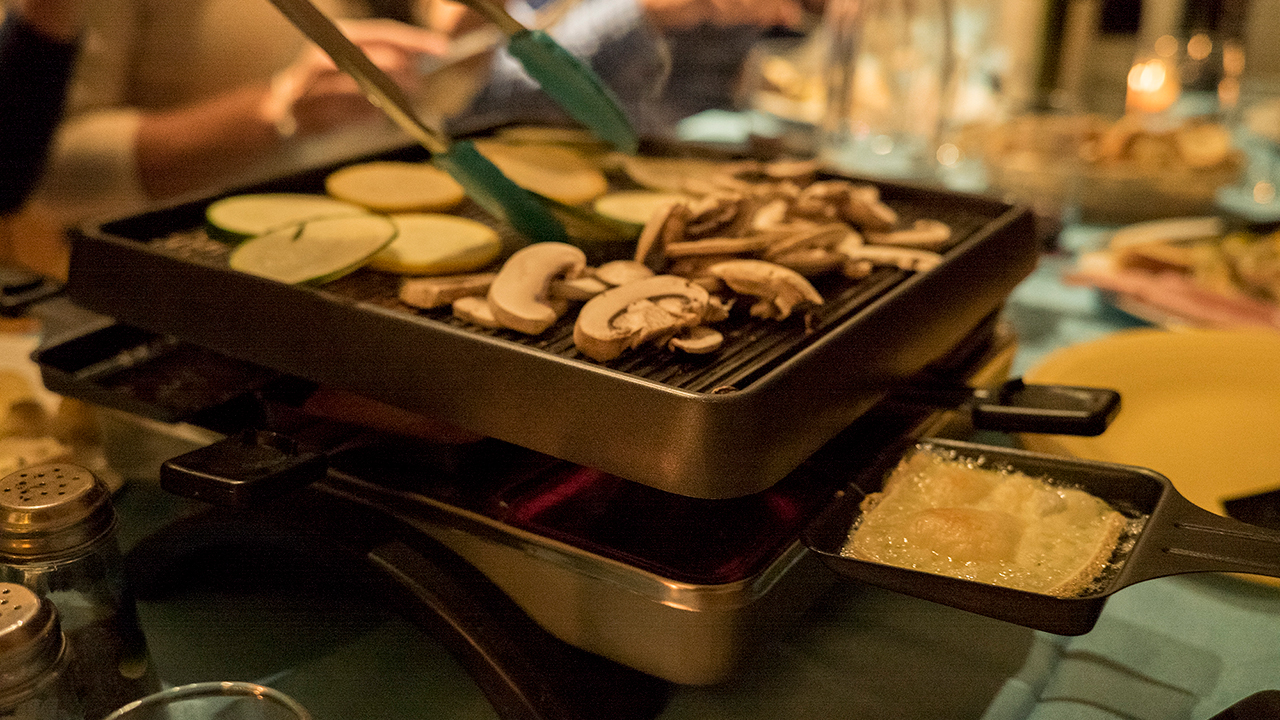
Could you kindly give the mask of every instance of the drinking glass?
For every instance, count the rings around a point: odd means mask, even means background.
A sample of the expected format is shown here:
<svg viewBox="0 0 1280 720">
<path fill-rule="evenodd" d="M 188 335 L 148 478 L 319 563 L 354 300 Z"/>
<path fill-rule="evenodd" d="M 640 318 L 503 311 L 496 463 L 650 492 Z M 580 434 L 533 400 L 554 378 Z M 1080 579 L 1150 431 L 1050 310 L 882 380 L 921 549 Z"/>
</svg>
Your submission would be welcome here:
<svg viewBox="0 0 1280 720">
<path fill-rule="evenodd" d="M 824 22 L 830 39 L 827 67 L 827 111 L 821 127 L 821 154 L 836 167 L 882 177 L 917 178 L 931 175 L 946 104 L 945 94 L 952 60 L 950 4 L 947 0 L 832 0 L 826 4 Z"/>
<path fill-rule="evenodd" d="M 311 720 L 309 713 L 297 702 L 280 691 L 254 683 L 225 681 L 196 683 L 166 689 L 125 705 L 107 716 L 104 720 Z"/>
</svg>

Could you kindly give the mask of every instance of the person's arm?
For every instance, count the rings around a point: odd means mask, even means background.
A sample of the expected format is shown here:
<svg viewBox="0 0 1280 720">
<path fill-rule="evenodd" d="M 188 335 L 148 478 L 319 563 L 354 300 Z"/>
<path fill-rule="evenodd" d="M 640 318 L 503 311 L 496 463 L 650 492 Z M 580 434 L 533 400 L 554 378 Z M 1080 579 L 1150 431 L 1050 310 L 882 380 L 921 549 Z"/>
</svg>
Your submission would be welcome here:
<svg viewBox="0 0 1280 720">
<path fill-rule="evenodd" d="M 379 117 L 379 112 L 362 94 L 353 80 L 336 69 L 331 60 L 316 47 L 308 47 L 292 66 L 281 71 L 272 81 L 245 86 L 189 106 L 140 116 L 137 143 L 138 174 L 144 189 L 151 197 L 166 197 L 204 187 L 241 169 L 280 146 L 286 136 L 316 136 L 362 120 Z M 402 85 L 411 88 L 416 80 L 416 56 L 444 52 L 447 41 L 438 35 L 394 21 L 367 20 L 342 24 L 345 34 L 365 51 L 372 60 Z"/>
<path fill-rule="evenodd" d="M 163 104 L 164 82 L 181 83 L 181 68 L 173 68 L 174 76 L 135 78 L 139 48 L 157 51 L 144 40 L 153 32 L 142 0 L 112 0 L 105 12 L 89 21 L 94 36 L 80 60 L 68 116 L 59 131 L 38 199 L 63 222 L 73 222 L 87 216 L 140 210 L 155 200 L 218 186 L 287 158 L 297 148 L 312 144 L 287 140 L 290 135 L 300 139 L 379 116 L 350 79 L 338 71 L 319 50 L 309 45 L 275 76 L 249 82 L 227 91 L 167 107 L 141 107 L 132 100 L 137 96 L 158 98 L 151 105 Z M 440 52 L 445 42 L 437 35 L 389 21 L 352 21 L 344 24 L 351 38 L 398 78 L 406 81 L 420 54 Z M 159 65 L 152 57 L 151 72 Z"/>
<path fill-rule="evenodd" d="M 0 215 L 12 212 L 22 205 L 38 180 L 46 158 L 52 135 L 62 115 L 66 93 L 77 49 L 75 41 L 79 32 L 78 3 L 61 0 L 29 0 L 12 6 L 0 27 L 0 144 L 5 147 L 6 162 L 0 165 Z"/>
</svg>

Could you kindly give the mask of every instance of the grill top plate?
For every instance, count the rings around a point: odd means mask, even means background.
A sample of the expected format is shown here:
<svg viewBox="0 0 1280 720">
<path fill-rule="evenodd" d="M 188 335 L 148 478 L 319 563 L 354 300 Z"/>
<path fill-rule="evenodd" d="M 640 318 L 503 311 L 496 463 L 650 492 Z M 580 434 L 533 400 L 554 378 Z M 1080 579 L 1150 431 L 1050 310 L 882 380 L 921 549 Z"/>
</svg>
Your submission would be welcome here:
<svg viewBox="0 0 1280 720">
<path fill-rule="evenodd" d="M 727 336 L 724 348 L 708 356 L 680 356 L 658 349 L 630 352 L 605 365 L 581 357 L 573 347 L 571 317 L 537 337 L 476 328 L 440 312 L 421 312 L 398 303 L 398 279 L 365 270 L 320 288 L 287 286 L 226 268 L 224 247 L 202 239 L 203 210 L 216 196 L 187 201 L 134 216 L 82 226 L 74 233 L 69 294 L 86 308 L 238 358 L 446 420 L 468 429 L 678 494 L 704 498 L 738 497 L 771 486 L 900 383 L 946 354 L 1003 304 L 1005 297 L 1034 266 L 1038 248 L 1030 212 L 994 200 L 929 189 L 879 183 L 883 199 L 907 222 L 928 216 L 949 223 L 961 241 L 947 252 L 941 266 L 922 274 L 883 269 L 857 284 L 842 279 L 816 283 L 828 301 L 807 318 L 794 317 L 780 323 L 736 316 L 718 328 Z M 321 169 L 232 192 L 320 191 L 329 168 Z"/>
</svg>

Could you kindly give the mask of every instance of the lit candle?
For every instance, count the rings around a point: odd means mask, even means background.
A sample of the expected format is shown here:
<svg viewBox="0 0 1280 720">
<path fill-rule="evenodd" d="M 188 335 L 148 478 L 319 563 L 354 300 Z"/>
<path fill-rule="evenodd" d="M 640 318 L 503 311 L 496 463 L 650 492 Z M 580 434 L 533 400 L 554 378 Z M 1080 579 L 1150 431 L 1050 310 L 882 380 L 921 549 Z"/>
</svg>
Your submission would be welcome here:
<svg viewBox="0 0 1280 720">
<path fill-rule="evenodd" d="M 1126 109 L 1131 112 L 1157 113 L 1166 110 L 1178 99 L 1180 92 L 1180 84 L 1175 68 L 1161 57 L 1135 63 L 1128 73 L 1127 82 Z"/>
</svg>

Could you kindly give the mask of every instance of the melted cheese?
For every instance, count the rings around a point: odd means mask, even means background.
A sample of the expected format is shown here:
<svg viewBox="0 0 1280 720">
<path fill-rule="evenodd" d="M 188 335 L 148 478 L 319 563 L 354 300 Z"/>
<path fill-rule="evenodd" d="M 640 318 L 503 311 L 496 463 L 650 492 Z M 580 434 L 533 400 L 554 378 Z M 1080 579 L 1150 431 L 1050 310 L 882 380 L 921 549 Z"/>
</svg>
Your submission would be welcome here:
<svg viewBox="0 0 1280 720">
<path fill-rule="evenodd" d="M 1129 521 L 1099 498 L 1079 489 L 1060 487 L 1016 471 L 991 469 L 921 447 L 898 466 L 886 482 L 883 492 L 872 494 L 863 502 L 863 514 L 852 530 L 843 552 L 848 557 L 1001 586 L 1059 596 L 1079 595 L 1103 571 Z"/>
</svg>

